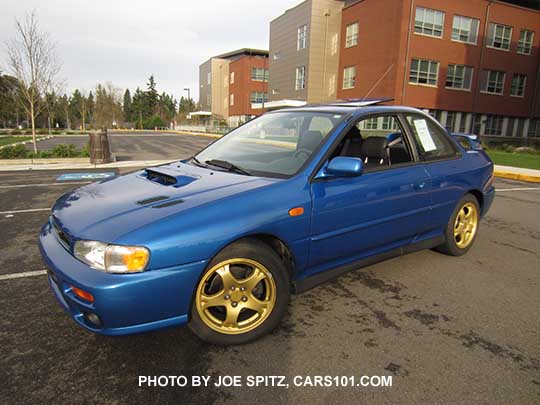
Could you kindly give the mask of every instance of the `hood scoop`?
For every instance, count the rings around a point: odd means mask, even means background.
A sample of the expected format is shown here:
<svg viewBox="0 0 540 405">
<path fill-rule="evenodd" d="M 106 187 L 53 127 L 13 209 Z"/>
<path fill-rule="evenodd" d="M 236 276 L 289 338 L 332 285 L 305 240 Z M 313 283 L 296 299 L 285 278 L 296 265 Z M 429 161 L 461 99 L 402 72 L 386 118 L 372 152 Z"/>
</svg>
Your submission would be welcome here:
<svg viewBox="0 0 540 405">
<path fill-rule="evenodd" d="M 167 186 L 180 187 L 187 185 L 198 179 L 198 177 L 193 177 L 189 175 L 185 174 L 181 174 L 177 171 L 169 169 L 165 167 L 155 167 L 153 168 L 146 169 L 142 176 L 151 181 L 157 183 Z"/>
<path fill-rule="evenodd" d="M 145 199 L 137 201 L 137 204 L 142 205 L 152 204 L 161 201 L 165 200 L 169 198 L 169 196 L 154 196 L 156 197 L 152 197 Z"/>
</svg>

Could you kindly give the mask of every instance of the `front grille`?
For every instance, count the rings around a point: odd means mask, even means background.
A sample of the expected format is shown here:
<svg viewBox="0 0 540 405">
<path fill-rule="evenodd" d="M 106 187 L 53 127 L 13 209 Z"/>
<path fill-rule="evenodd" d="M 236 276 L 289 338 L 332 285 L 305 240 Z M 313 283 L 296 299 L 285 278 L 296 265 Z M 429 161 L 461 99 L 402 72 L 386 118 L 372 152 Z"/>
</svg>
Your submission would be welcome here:
<svg viewBox="0 0 540 405">
<path fill-rule="evenodd" d="M 71 244 L 71 239 L 61 228 L 58 224 L 56 220 L 53 217 L 52 223 L 57 237 L 61 244 L 68 250 L 70 250 Z"/>
</svg>

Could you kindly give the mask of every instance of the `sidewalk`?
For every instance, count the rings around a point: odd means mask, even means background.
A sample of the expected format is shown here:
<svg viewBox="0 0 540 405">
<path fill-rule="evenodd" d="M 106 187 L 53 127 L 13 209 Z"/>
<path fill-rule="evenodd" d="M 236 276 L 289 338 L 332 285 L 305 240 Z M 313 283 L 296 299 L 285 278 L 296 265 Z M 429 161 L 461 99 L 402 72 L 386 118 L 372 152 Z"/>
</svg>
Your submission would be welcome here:
<svg viewBox="0 0 540 405">
<path fill-rule="evenodd" d="M 105 164 L 77 163 L 62 163 L 40 164 L 21 164 L 5 165 L 7 164 L 0 165 L 0 171 L 14 171 L 37 170 L 68 170 L 91 169 L 104 169 L 119 168 L 142 167 L 140 168 L 155 166 L 165 164 L 180 160 L 178 159 L 170 159 L 168 160 L 152 160 L 130 161 L 122 161 Z"/>
<path fill-rule="evenodd" d="M 517 180 L 529 182 L 540 183 L 540 170 L 528 169 L 506 166 L 498 165 L 494 165 L 494 176 L 498 177 Z"/>
</svg>

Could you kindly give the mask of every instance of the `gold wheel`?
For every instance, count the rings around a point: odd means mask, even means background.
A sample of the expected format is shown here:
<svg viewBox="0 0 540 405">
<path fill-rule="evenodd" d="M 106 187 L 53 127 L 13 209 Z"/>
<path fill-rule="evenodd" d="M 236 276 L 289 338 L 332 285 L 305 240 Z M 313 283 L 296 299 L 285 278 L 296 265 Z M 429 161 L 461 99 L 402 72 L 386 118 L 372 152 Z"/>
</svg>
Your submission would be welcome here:
<svg viewBox="0 0 540 405">
<path fill-rule="evenodd" d="M 225 334 L 241 334 L 253 330 L 262 324 L 271 314 L 275 304 L 277 291 L 275 282 L 269 270 L 261 264 L 253 260 L 244 258 L 234 258 L 222 262 L 211 268 L 203 277 L 198 286 L 195 299 L 197 312 L 204 324 L 217 332 Z"/>
<path fill-rule="evenodd" d="M 454 239 L 457 247 L 461 249 L 465 249 L 472 243 L 478 227 L 478 210 L 475 204 L 471 202 L 466 202 L 460 209 L 456 217 L 454 225 Z"/>
</svg>

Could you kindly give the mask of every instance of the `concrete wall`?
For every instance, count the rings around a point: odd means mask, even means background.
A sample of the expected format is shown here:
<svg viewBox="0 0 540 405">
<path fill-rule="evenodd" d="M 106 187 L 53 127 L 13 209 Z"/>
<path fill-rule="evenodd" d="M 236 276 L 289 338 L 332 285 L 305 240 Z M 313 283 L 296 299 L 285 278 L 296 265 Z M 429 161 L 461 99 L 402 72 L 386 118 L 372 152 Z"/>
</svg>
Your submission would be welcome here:
<svg viewBox="0 0 540 405">
<path fill-rule="evenodd" d="M 208 75 L 211 71 L 211 59 L 204 63 L 199 66 L 199 103 L 203 111 L 211 111 L 211 106 L 212 84 L 208 82 Z"/>
<path fill-rule="evenodd" d="M 211 99 L 212 99 L 211 112 L 215 115 L 222 117 L 226 119 L 229 115 L 229 60 L 225 59 L 211 58 L 211 76 L 212 80 Z"/>
</svg>

